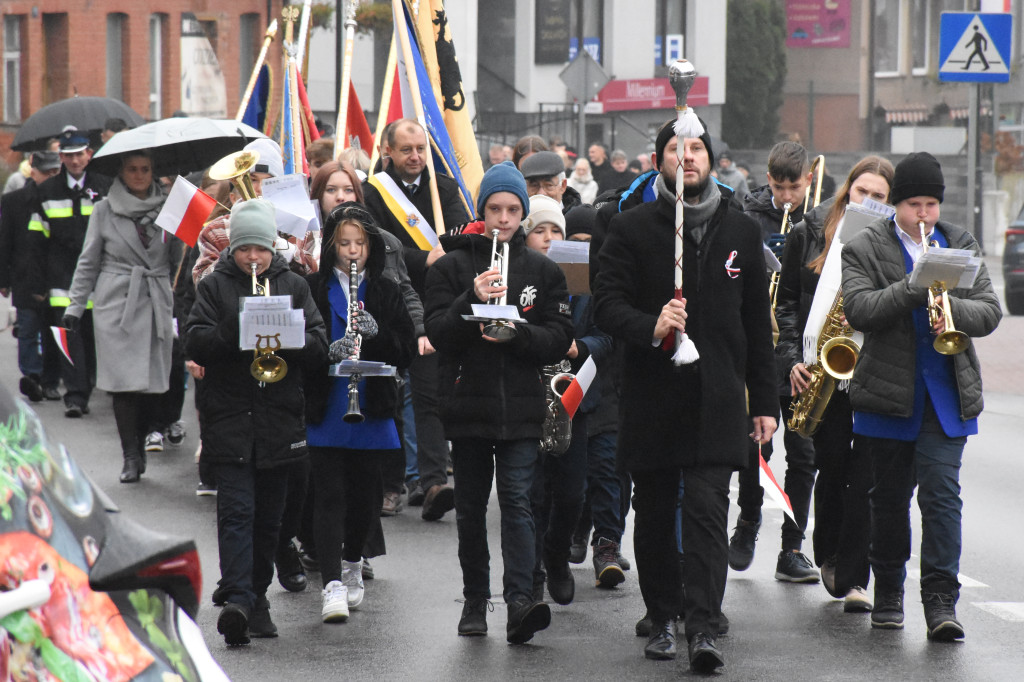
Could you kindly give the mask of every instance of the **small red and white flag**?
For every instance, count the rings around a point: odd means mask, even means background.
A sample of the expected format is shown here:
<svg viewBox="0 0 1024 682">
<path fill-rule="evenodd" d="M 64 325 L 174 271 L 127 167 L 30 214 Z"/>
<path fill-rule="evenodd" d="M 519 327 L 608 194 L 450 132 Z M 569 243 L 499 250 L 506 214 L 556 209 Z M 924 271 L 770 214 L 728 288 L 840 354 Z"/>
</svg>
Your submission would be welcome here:
<svg viewBox="0 0 1024 682">
<path fill-rule="evenodd" d="M 796 521 L 789 497 L 779 485 L 766 461 L 761 454 L 759 445 L 759 474 L 760 484 L 772 500 L 781 507 L 784 512 L 796 523 Z"/>
<path fill-rule="evenodd" d="M 194 246 L 204 223 L 217 203 L 215 199 L 190 183 L 185 178 L 178 176 L 162 209 L 155 222 L 160 227 L 177 237 L 190 246 Z"/>
<path fill-rule="evenodd" d="M 74 364 L 70 354 L 70 349 L 68 339 L 68 330 L 62 327 L 52 326 L 50 328 L 58 347 L 69 363 Z"/>
<path fill-rule="evenodd" d="M 596 363 L 591 355 L 585 362 L 569 386 L 564 392 L 561 399 L 563 406 L 571 419 L 574 416 L 591 384 L 596 375 Z"/>
</svg>

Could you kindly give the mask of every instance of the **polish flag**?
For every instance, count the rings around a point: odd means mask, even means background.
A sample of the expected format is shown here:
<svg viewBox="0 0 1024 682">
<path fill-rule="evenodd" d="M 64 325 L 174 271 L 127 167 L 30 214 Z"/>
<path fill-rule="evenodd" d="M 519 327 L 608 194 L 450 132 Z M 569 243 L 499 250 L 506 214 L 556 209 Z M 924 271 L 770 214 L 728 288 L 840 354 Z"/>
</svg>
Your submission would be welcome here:
<svg viewBox="0 0 1024 682">
<path fill-rule="evenodd" d="M 62 327 L 52 326 L 50 328 L 58 347 L 68 361 L 73 365 L 73 362 L 70 353 L 70 349 L 67 334 L 68 334 L 68 330 Z"/>
<path fill-rule="evenodd" d="M 779 485 L 766 461 L 761 454 L 759 445 L 759 474 L 760 484 L 772 500 L 777 503 L 788 516 L 796 523 L 796 521 L 789 497 Z"/>
<path fill-rule="evenodd" d="M 177 237 L 190 246 L 194 246 L 204 223 L 217 203 L 215 199 L 190 183 L 185 178 L 178 176 L 162 209 L 155 221 L 157 225 Z"/>
<path fill-rule="evenodd" d="M 562 404 L 570 418 L 574 416 L 591 384 L 596 375 L 596 363 L 591 355 L 585 362 L 570 385 L 565 391 L 562 396 Z"/>
</svg>

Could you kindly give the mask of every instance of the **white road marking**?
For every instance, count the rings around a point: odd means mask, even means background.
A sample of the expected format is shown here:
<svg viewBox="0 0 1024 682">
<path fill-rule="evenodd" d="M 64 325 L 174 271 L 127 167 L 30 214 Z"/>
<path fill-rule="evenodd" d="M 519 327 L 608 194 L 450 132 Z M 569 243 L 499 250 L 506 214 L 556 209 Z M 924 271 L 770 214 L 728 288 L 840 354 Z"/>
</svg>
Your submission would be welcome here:
<svg viewBox="0 0 1024 682">
<path fill-rule="evenodd" d="M 972 602 L 972 605 L 990 613 L 1006 621 L 1015 622 L 1024 622 L 1024 602 Z"/>
<path fill-rule="evenodd" d="M 962 587 L 967 588 L 986 588 L 990 586 L 977 580 L 976 580 L 962 574 L 958 574 L 958 579 Z M 920 582 L 920 569 L 907 569 L 907 578 Z"/>
</svg>

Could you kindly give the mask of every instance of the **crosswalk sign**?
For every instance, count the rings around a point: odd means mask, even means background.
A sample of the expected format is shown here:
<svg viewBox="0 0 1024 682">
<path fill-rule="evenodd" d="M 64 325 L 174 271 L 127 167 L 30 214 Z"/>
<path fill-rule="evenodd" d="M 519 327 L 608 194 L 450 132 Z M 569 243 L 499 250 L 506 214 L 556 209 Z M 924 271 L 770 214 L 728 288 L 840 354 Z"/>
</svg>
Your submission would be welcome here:
<svg viewBox="0 0 1024 682">
<path fill-rule="evenodd" d="M 957 82 L 1009 82 L 1010 76 L 1009 68 L 1012 34 L 1012 15 L 997 13 L 968 13 L 945 12 L 941 14 L 939 54 L 939 80 Z"/>
</svg>

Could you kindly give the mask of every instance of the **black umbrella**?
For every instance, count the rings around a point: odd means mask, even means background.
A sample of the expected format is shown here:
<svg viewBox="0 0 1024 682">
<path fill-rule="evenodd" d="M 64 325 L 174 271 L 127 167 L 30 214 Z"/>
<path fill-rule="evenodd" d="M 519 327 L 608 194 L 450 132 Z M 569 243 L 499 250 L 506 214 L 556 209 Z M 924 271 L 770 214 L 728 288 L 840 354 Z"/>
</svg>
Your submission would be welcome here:
<svg viewBox="0 0 1024 682">
<path fill-rule="evenodd" d="M 142 125 L 145 120 L 126 104 L 118 100 L 104 97 L 73 97 L 46 106 L 31 115 L 21 126 L 10 149 L 17 151 L 35 151 L 45 149 L 49 139 L 59 137 L 65 126 L 72 125 L 84 132 L 97 133 L 103 129 L 106 121 L 110 118 L 121 118 L 131 127 Z"/>
<path fill-rule="evenodd" d="M 169 118 L 140 126 L 132 130 L 116 133 L 92 158 L 87 170 L 111 176 L 118 174 L 123 156 L 138 151 L 148 151 L 152 155 L 154 176 L 185 175 L 193 171 L 204 170 L 228 154 L 241 150 L 249 141 L 266 137 L 257 130 L 243 123 L 232 120 L 219 120 L 203 118 Z"/>
</svg>

